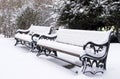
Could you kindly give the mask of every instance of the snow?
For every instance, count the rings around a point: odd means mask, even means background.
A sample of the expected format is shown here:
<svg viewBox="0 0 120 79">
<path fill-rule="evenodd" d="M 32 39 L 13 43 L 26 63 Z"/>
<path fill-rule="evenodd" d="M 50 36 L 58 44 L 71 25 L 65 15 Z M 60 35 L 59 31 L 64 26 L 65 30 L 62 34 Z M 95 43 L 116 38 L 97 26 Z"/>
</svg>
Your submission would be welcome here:
<svg viewBox="0 0 120 79">
<path fill-rule="evenodd" d="M 28 30 L 23 30 L 19 29 L 16 31 L 20 31 L 24 32 L 27 31 L 25 32 L 30 31 L 28 34 L 24 34 L 23 32 L 23 34 L 19 33 L 15 34 L 15 38 L 17 38 L 25 41 L 32 42 L 31 35 L 36 34 L 44 35 L 49 33 L 50 32 L 50 28 L 52 27 L 44 26 L 39 26 L 31 25 L 30 28 L 26 29 Z M 40 38 L 35 38 L 35 40 L 38 40 Z"/>
<path fill-rule="evenodd" d="M 59 42 L 52 41 L 46 40 L 40 40 L 36 43 L 41 46 L 50 47 L 54 49 L 64 50 L 62 51 L 64 51 L 73 53 L 79 55 L 82 53 L 84 54 L 83 51 L 82 47 L 77 46 L 63 43 Z M 73 49 L 70 49 L 71 48 Z"/>
<path fill-rule="evenodd" d="M 31 35 L 27 34 L 23 34 L 17 33 L 19 34 L 15 34 L 15 38 L 17 38 L 25 41 L 32 42 L 31 37 Z"/>
<path fill-rule="evenodd" d="M 88 42 L 90 41 L 95 43 L 98 44 L 103 44 L 107 42 L 110 34 L 111 33 L 111 29 L 110 31 L 101 32 L 103 31 L 90 31 L 80 30 L 76 30 L 68 29 L 70 30 L 66 29 L 59 29 L 57 32 L 57 37 L 56 41 L 66 43 L 75 45 L 79 46 L 83 46 Z"/>
<path fill-rule="evenodd" d="M 32 53 L 27 47 L 19 45 L 18 46 L 14 46 L 15 42 L 14 38 L 5 38 L 2 36 L 0 36 L 0 70 L 0 79 L 119 79 L 120 77 L 119 72 L 120 74 L 120 59 L 119 61 L 120 52 L 119 54 L 120 48 L 120 44 L 116 43 L 111 43 L 110 48 L 108 55 L 107 62 L 107 69 L 104 74 L 100 75 L 90 76 L 92 75 L 84 75 L 81 71 L 82 68 L 77 67 L 71 68 L 73 69 L 68 69 L 62 66 L 68 64 L 66 63 L 61 61 L 54 58 L 48 57 L 47 57 L 43 55 L 39 57 L 36 57 L 36 53 Z M 78 70 L 79 71 L 78 74 L 74 73 Z M 65 56 L 61 54 L 60 56 Z"/>
</svg>

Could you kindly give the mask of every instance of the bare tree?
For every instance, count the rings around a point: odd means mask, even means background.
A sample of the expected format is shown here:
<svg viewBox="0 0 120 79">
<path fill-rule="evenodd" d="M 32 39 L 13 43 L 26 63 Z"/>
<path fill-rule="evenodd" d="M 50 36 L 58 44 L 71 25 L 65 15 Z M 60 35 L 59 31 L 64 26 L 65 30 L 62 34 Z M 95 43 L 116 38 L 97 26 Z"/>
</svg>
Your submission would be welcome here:
<svg viewBox="0 0 120 79">
<path fill-rule="evenodd" d="M 39 13 L 40 13 L 38 17 L 38 18 L 42 18 L 40 24 L 41 25 L 47 25 L 51 24 L 47 22 L 46 24 L 45 21 L 48 17 L 50 17 L 51 8 L 48 6 L 52 4 L 52 0 L 0 0 L 0 33 L 1 33 L 8 37 L 13 36 L 18 26 L 16 25 L 16 21 L 17 17 L 18 17 L 23 13 L 21 12 L 25 12 L 23 11 L 28 7 L 32 8 L 33 10 Z"/>
</svg>

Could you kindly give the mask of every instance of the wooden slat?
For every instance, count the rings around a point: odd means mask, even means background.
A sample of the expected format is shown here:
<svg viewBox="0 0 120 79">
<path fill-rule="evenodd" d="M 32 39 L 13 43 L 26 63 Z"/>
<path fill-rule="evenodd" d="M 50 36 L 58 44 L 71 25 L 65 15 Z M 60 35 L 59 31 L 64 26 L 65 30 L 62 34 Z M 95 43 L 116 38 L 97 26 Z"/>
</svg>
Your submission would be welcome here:
<svg viewBox="0 0 120 79">
<path fill-rule="evenodd" d="M 44 47 L 45 47 L 52 50 L 58 51 L 65 54 L 71 55 L 76 57 L 80 57 L 80 55 L 78 54 L 73 53 L 75 52 L 70 52 L 62 50 L 55 48 L 50 47 L 42 45 L 38 45 Z"/>
</svg>

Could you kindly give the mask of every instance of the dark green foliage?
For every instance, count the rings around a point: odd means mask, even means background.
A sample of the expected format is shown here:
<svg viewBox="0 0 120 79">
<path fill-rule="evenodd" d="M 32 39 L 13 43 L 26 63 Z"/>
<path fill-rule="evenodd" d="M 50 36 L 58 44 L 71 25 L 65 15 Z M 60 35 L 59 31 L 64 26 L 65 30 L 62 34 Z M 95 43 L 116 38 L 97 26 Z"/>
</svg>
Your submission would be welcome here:
<svg viewBox="0 0 120 79">
<path fill-rule="evenodd" d="M 103 28 L 107 30 L 111 29 L 111 27 L 115 26 L 115 30 L 118 30 L 116 29 L 120 28 L 120 0 L 68 0 L 69 2 L 70 3 L 65 2 L 64 4 L 65 4 L 62 9 L 60 13 L 60 16 L 57 21 L 58 25 L 60 25 L 64 26 L 68 28 L 77 29 L 94 30 L 102 30 L 102 28 Z M 84 10 L 82 11 L 79 10 Z"/>
<path fill-rule="evenodd" d="M 97 29 L 105 26 L 105 23 L 102 16 L 101 18 L 101 14 L 102 15 L 104 10 L 102 6 L 97 4 L 99 4 L 100 3 L 93 1 L 93 3 L 91 3 L 89 2 L 93 0 L 70 0 L 70 4 L 66 4 L 66 5 L 61 11 L 61 12 L 60 16 L 58 20 L 58 25 L 62 25 L 68 27 L 68 28 L 77 29 L 93 30 L 99 30 Z M 81 10 L 84 9 L 84 11 L 83 12 L 79 10 Z M 97 8 L 96 5 L 98 5 L 98 6 Z M 85 9 L 83 8 L 86 7 Z"/>
<path fill-rule="evenodd" d="M 110 42 L 113 43 L 118 43 L 119 41 L 116 35 L 112 35 Z"/>
<path fill-rule="evenodd" d="M 17 24 L 18 28 L 22 29 L 26 29 L 30 27 L 29 26 L 32 24 L 37 25 L 39 24 L 39 20 L 42 18 L 39 16 L 40 14 L 41 13 L 34 10 L 31 8 L 27 7 L 25 11 L 17 18 Z"/>
</svg>

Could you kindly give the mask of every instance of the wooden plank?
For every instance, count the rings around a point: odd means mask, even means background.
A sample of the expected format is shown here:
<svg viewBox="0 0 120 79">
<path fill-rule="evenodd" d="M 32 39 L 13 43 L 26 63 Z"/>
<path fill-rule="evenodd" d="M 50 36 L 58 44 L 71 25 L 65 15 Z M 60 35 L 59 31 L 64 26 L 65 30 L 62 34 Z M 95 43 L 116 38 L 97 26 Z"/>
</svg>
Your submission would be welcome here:
<svg viewBox="0 0 120 79">
<path fill-rule="evenodd" d="M 63 50 L 62 50 L 55 48 L 50 47 L 42 45 L 38 45 L 40 46 L 48 48 L 48 49 L 58 51 L 65 54 L 71 55 L 76 57 L 80 57 L 80 55 L 78 54 L 73 53 L 75 52 L 70 52 Z"/>
</svg>

